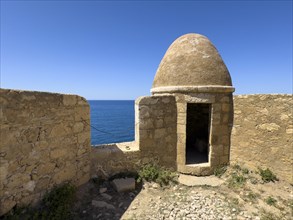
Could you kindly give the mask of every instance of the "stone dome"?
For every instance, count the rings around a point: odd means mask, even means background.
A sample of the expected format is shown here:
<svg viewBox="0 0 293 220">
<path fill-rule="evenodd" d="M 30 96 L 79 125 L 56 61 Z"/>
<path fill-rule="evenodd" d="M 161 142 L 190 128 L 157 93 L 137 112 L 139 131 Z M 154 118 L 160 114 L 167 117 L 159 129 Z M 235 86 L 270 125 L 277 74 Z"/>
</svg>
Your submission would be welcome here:
<svg viewBox="0 0 293 220">
<path fill-rule="evenodd" d="M 220 55 L 217 50 L 207 37 L 199 34 L 187 34 L 180 37 L 175 40 L 168 49 L 160 63 L 156 73 L 151 92 L 153 93 L 176 92 L 233 92 L 234 90 L 229 72 Z"/>
</svg>

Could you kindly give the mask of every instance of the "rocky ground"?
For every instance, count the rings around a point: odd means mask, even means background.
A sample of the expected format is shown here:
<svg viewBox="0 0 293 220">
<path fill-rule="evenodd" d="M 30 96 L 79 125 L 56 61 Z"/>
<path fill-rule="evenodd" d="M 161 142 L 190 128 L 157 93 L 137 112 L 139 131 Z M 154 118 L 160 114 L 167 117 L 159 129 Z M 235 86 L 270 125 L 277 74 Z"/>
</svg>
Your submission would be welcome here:
<svg viewBox="0 0 293 220">
<path fill-rule="evenodd" d="M 287 220 L 293 219 L 292 213 L 293 205 L 293 186 L 280 180 L 278 181 L 265 183 L 255 172 L 244 170 L 230 168 L 219 180 L 219 184 L 210 184 L 215 186 L 201 185 L 189 186 L 181 184 L 172 184 L 166 187 L 161 187 L 156 183 L 145 183 L 137 186 L 133 192 L 117 193 L 108 181 L 101 183 L 95 183 L 92 181 L 85 185 L 79 188 L 73 213 L 76 219 L 107 219 L 111 220 L 120 219 L 136 219 L 140 220 L 149 219 L 199 219 L 232 219 Z M 239 177 L 235 180 L 234 176 Z"/>
</svg>

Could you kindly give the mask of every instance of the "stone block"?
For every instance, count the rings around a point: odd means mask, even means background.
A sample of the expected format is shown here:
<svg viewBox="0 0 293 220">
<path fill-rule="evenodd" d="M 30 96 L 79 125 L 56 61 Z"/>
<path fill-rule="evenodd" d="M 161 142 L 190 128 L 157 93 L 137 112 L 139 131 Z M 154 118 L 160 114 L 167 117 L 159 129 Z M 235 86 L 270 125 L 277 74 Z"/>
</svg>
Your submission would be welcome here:
<svg viewBox="0 0 293 220">
<path fill-rule="evenodd" d="M 51 137 L 57 137 L 64 136 L 68 134 L 70 134 L 71 130 L 70 127 L 66 126 L 63 124 L 58 124 L 54 126 L 51 131 L 50 136 Z"/>
<path fill-rule="evenodd" d="M 257 126 L 257 129 L 266 130 L 270 132 L 277 131 L 280 129 L 280 126 L 275 123 L 263 123 L 265 124 L 261 124 Z"/>
<path fill-rule="evenodd" d="M 89 126 L 90 122 L 90 111 L 89 106 L 76 106 L 74 109 L 74 120 L 77 121 L 84 121 L 84 119 L 87 123 L 87 126 Z"/>
<path fill-rule="evenodd" d="M 36 182 L 34 181 L 30 181 L 28 182 L 24 185 L 24 189 L 28 191 L 33 192 L 36 186 Z"/>
<path fill-rule="evenodd" d="M 170 97 L 164 97 L 162 100 L 162 102 L 166 104 L 170 102 Z"/>
<path fill-rule="evenodd" d="M 10 198 L 6 198 L 2 200 L 0 200 L 0 216 L 6 213 L 10 210 L 16 205 L 16 201 L 14 200 L 12 196 L 8 197 Z"/>
<path fill-rule="evenodd" d="M 224 151 L 223 150 L 223 155 L 227 155 L 230 154 L 230 146 L 228 145 L 224 145 L 223 149 Z"/>
<path fill-rule="evenodd" d="M 84 124 L 82 122 L 78 122 L 74 124 L 73 128 L 73 132 L 76 133 L 82 132 L 84 128 Z"/>
<path fill-rule="evenodd" d="M 227 103 L 223 104 L 222 105 L 222 111 L 225 112 L 229 112 L 230 110 L 231 105 L 229 104 L 225 104 Z"/>
<path fill-rule="evenodd" d="M 139 118 L 142 119 L 149 118 L 150 116 L 150 108 L 147 106 L 140 106 L 139 109 Z"/>
<path fill-rule="evenodd" d="M 166 129 L 164 128 L 160 128 L 162 129 L 155 129 L 154 133 L 154 137 L 155 139 L 164 137 L 166 134 Z"/>
<path fill-rule="evenodd" d="M 81 106 L 83 105 L 88 106 L 89 105 L 86 99 L 80 96 L 75 97 L 77 98 L 77 104 Z"/>
<path fill-rule="evenodd" d="M 230 103 L 230 96 L 224 96 L 220 98 L 220 102 L 223 103 Z"/>
<path fill-rule="evenodd" d="M 165 116 L 166 113 L 164 109 L 163 108 L 160 108 L 153 110 L 153 115 L 158 118 L 161 117 L 161 118 Z"/>
<path fill-rule="evenodd" d="M 164 119 L 164 120 L 166 123 L 168 125 L 176 123 L 176 116 L 175 115 L 173 116 L 166 116 Z"/>
<path fill-rule="evenodd" d="M 135 179 L 133 178 L 122 178 L 118 179 L 115 179 L 111 182 L 116 191 L 120 193 L 120 192 L 131 191 L 135 190 Z"/>
<path fill-rule="evenodd" d="M 157 119 L 155 122 L 155 127 L 158 128 L 162 128 L 164 126 L 164 122 L 163 119 Z"/>
<path fill-rule="evenodd" d="M 229 163 L 229 155 L 224 155 L 220 157 L 220 164 L 224 165 Z"/>
<path fill-rule="evenodd" d="M 99 208 L 105 208 L 115 210 L 115 207 L 113 205 L 109 204 L 106 202 L 102 201 L 92 200 L 92 206 Z"/>
<path fill-rule="evenodd" d="M 222 135 L 220 139 L 221 140 L 221 144 L 226 145 L 224 146 L 228 146 L 230 143 L 230 136 L 226 135 Z"/>
<path fill-rule="evenodd" d="M 37 181 L 35 189 L 38 193 L 38 191 L 43 191 L 47 189 L 49 185 L 50 181 L 50 177 L 48 176 L 46 176 L 41 178 Z"/>
<path fill-rule="evenodd" d="M 40 175 L 47 175 L 53 172 L 55 168 L 56 164 L 54 163 L 45 163 L 47 164 L 42 164 L 37 167 L 37 173 Z"/>
<path fill-rule="evenodd" d="M 66 181 L 68 181 L 74 178 L 76 174 L 76 169 L 74 165 L 69 165 L 71 166 L 67 166 L 63 168 L 53 176 L 52 181 L 53 179 L 53 182 L 58 184 L 62 183 Z"/>
<path fill-rule="evenodd" d="M 85 148 L 78 148 L 77 152 L 77 156 L 80 156 L 87 153 L 87 149 Z"/>
<path fill-rule="evenodd" d="M 187 108 L 185 103 L 177 103 L 177 112 L 180 113 L 186 113 L 187 109 L 185 108 Z"/>
<path fill-rule="evenodd" d="M 8 174 L 8 169 L 9 165 L 7 161 L 4 163 L 3 164 L 3 160 L 1 160 L 0 167 L 0 182 L 4 181 L 6 178 Z"/>
<path fill-rule="evenodd" d="M 77 102 L 77 97 L 74 95 L 63 95 L 63 104 L 66 106 L 71 106 L 76 104 Z"/>
<path fill-rule="evenodd" d="M 140 148 L 140 150 L 145 151 L 149 151 L 149 150 L 154 148 L 155 147 L 155 143 L 154 139 L 146 138 L 148 139 L 141 139 L 139 144 Z"/>
<path fill-rule="evenodd" d="M 9 178 L 8 182 L 10 190 L 11 189 L 22 186 L 30 181 L 30 179 L 31 179 L 29 174 L 19 173 L 17 173 L 13 175 Z"/>
<path fill-rule="evenodd" d="M 69 150 L 62 148 L 64 149 L 60 148 L 56 148 L 58 149 L 55 149 L 50 152 L 50 156 L 53 160 L 54 159 L 60 158 L 67 157 L 68 151 Z"/>
<path fill-rule="evenodd" d="M 184 133 L 177 133 L 177 142 L 183 144 L 185 144 L 186 140 L 186 134 Z"/>
<path fill-rule="evenodd" d="M 184 134 L 186 133 L 186 126 L 184 125 L 177 124 L 177 133 Z"/>
<path fill-rule="evenodd" d="M 154 127 L 154 120 L 152 119 L 143 119 L 145 120 L 140 120 L 139 124 L 139 128 L 142 129 L 153 129 Z"/>
<path fill-rule="evenodd" d="M 81 132 L 83 133 L 79 133 L 78 136 L 78 143 L 82 144 L 87 141 L 90 140 L 90 133 L 88 132 Z"/>
<path fill-rule="evenodd" d="M 177 119 L 177 123 L 181 125 L 186 125 L 186 115 L 184 116 L 178 116 Z"/>
<path fill-rule="evenodd" d="M 219 113 L 214 113 L 212 116 L 212 124 L 215 125 L 220 125 L 221 123 L 221 114 Z"/>
<path fill-rule="evenodd" d="M 152 135 L 153 131 L 154 130 L 139 130 L 139 137 L 143 139 L 149 138 L 153 138 L 153 133 Z"/>
<path fill-rule="evenodd" d="M 230 116 L 229 114 L 222 114 L 222 123 L 224 124 L 228 124 Z"/>
</svg>

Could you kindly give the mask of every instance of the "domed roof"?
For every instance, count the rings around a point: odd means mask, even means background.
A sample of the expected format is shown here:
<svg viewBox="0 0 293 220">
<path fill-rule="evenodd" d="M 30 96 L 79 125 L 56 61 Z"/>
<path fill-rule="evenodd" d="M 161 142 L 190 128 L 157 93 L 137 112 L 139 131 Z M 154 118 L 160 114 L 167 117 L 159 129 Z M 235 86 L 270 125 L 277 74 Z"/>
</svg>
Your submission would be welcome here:
<svg viewBox="0 0 293 220">
<path fill-rule="evenodd" d="M 232 84 L 230 75 L 228 70 L 217 50 L 209 40 L 209 39 L 202 35 L 190 33 L 182 36 L 175 40 L 168 49 L 163 58 L 157 70 L 152 89 L 152 93 L 169 92 L 200 92 L 201 90 L 207 92 L 230 92 L 234 91 Z"/>
</svg>

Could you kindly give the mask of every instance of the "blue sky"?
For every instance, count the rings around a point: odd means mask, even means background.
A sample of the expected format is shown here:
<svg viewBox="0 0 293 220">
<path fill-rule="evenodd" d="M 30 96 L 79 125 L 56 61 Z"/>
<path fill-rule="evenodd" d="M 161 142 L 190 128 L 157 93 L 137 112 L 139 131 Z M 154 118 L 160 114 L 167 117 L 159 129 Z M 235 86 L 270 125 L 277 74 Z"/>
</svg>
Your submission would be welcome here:
<svg viewBox="0 0 293 220">
<path fill-rule="evenodd" d="M 292 93 L 292 1 L 281 1 L 276 1 L 1 1 L 1 88 L 45 91 L 78 94 L 88 99 L 134 99 L 140 96 L 149 95 L 152 82 L 158 66 L 164 54 L 171 43 L 180 36 L 187 33 L 199 33 L 208 37 L 218 49 L 230 72 L 236 90 L 235 94 L 278 93 Z"/>
</svg>

